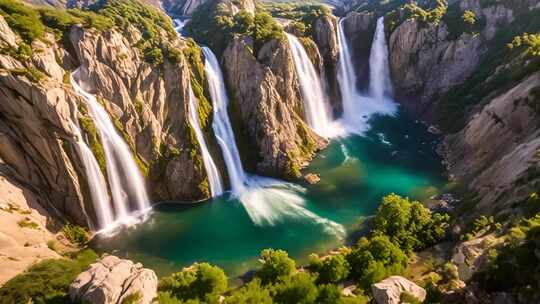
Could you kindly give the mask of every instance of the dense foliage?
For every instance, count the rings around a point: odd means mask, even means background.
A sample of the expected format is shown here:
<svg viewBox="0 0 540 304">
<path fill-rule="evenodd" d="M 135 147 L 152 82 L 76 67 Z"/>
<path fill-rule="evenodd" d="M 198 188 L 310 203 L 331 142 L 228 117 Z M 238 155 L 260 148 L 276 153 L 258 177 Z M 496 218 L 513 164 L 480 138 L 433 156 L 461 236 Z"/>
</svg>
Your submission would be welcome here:
<svg viewBox="0 0 540 304">
<path fill-rule="evenodd" d="M 210 46 L 217 54 L 221 54 L 235 34 L 246 36 L 253 38 L 255 52 L 265 43 L 273 39 L 283 39 L 283 31 L 280 25 L 272 18 L 270 14 L 262 10 L 258 10 L 253 14 L 243 9 L 233 15 L 226 3 L 217 3 L 217 1 L 209 1 L 197 8 L 194 13 L 190 23 L 185 27 L 191 36 L 200 43 Z"/>
<path fill-rule="evenodd" d="M 404 7 L 409 17 L 420 21 L 426 23 L 439 24 L 441 20 L 446 13 L 448 8 L 448 2 L 445 0 L 436 0 L 437 4 L 435 8 L 430 9 L 426 10 L 421 7 L 415 2 L 407 3 Z"/>
<path fill-rule="evenodd" d="M 408 252 L 415 250 L 420 250 L 433 245 L 442 239 L 448 226 L 449 216 L 446 214 L 432 214 L 430 210 L 422 206 L 421 202 L 415 201 L 411 201 L 407 198 L 403 198 L 395 194 L 391 194 L 384 197 L 375 217 L 373 234 L 387 236 L 393 243 L 398 244 L 400 248 Z"/>
<path fill-rule="evenodd" d="M 270 2 L 265 4 L 265 8 L 269 11 L 271 15 L 275 17 L 293 20 L 292 26 L 295 27 L 296 34 L 313 35 L 312 30 L 316 20 L 323 16 L 331 15 L 331 11 L 326 5 L 318 4 L 307 4 L 302 2 L 298 3 L 289 2 L 281 3 L 274 3 Z"/>
<path fill-rule="evenodd" d="M 0 288 L 0 299 L 2 299 L 2 304 L 15 304 L 28 303 L 43 304 L 47 303 L 62 304 L 70 303 L 68 296 L 69 286 L 78 274 L 98 257 L 92 250 L 86 250 L 80 252 L 69 258 L 53 260 L 46 260 L 36 264 L 23 273 L 18 275 Z"/>
</svg>

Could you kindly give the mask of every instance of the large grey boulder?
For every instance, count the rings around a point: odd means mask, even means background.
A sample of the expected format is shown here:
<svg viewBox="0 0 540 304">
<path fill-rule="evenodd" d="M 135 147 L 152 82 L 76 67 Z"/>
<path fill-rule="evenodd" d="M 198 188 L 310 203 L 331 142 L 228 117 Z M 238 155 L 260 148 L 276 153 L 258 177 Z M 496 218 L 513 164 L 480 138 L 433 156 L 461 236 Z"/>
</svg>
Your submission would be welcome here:
<svg viewBox="0 0 540 304">
<path fill-rule="evenodd" d="M 372 287 L 373 296 L 377 304 L 397 304 L 401 303 L 400 297 L 403 292 L 406 292 L 412 295 L 420 301 L 424 301 L 426 297 L 426 291 L 419 286 L 403 277 L 399 276 L 391 276 L 378 283 L 374 284 Z"/>
<path fill-rule="evenodd" d="M 156 274 L 152 270 L 144 268 L 140 263 L 134 263 L 129 260 L 121 259 L 115 256 L 109 255 L 102 258 L 95 263 L 91 264 L 87 270 L 78 275 L 71 285 L 69 291 L 70 299 L 75 302 L 77 301 L 85 303 L 102 304 L 112 304 L 121 303 L 127 296 L 137 295 L 138 300 L 137 304 L 149 304 L 157 295 L 157 286 L 158 282 Z"/>
</svg>

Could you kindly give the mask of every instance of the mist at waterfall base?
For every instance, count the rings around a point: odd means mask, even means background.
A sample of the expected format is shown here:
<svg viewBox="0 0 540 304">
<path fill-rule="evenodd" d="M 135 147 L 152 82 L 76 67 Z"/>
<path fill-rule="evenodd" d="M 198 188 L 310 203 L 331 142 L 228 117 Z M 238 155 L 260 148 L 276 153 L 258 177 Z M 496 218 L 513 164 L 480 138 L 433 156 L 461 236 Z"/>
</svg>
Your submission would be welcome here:
<svg viewBox="0 0 540 304">
<path fill-rule="evenodd" d="M 241 201 L 226 195 L 200 204 L 162 204 L 155 206 L 152 216 L 143 224 L 134 229 L 127 229 L 112 238 L 98 241 L 94 246 L 99 251 L 111 252 L 141 262 L 161 275 L 169 274 L 193 263 L 206 261 L 223 267 L 231 279 L 258 266 L 257 257 L 263 248 L 279 248 L 288 251 L 291 256 L 303 263 L 310 253 L 322 253 L 349 241 L 326 231 L 324 225 L 316 224 L 309 218 L 283 216 L 272 225 L 255 225 Z M 320 174 L 321 181 L 314 185 L 304 185 L 305 191 L 298 193 L 303 201 L 302 207 L 319 216 L 343 225 L 349 234 L 354 233 L 364 218 L 374 213 L 382 196 L 392 192 L 418 199 L 433 196 L 444 183 L 443 169 L 433 149 L 437 138 L 425 131 L 427 127 L 398 112 L 394 117 L 377 117 L 371 121 L 371 129 L 365 132 L 363 137 L 353 136 L 332 141 L 328 147 L 319 154 L 306 171 Z"/>
</svg>

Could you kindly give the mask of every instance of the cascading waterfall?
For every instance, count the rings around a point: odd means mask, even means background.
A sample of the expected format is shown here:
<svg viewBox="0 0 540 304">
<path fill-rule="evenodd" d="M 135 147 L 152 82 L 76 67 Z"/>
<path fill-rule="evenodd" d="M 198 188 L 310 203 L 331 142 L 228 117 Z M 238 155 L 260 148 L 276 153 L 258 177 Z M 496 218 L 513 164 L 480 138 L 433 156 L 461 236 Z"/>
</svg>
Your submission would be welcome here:
<svg viewBox="0 0 540 304">
<path fill-rule="evenodd" d="M 370 61 L 370 84 L 369 91 L 371 97 L 378 101 L 382 101 L 386 98 L 390 98 L 392 94 L 392 85 L 389 72 L 388 53 L 384 28 L 384 17 L 378 18 L 375 32 L 370 54 L 369 63 Z"/>
<path fill-rule="evenodd" d="M 71 80 L 71 84 L 76 92 L 85 100 L 92 118 L 101 138 L 107 166 L 107 173 L 115 211 L 115 221 L 122 223 L 131 223 L 135 220 L 131 215 L 145 214 L 150 209 L 150 203 L 145 188 L 145 184 L 131 153 L 127 145 L 117 132 L 106 111 L 98 102 L 95 96 L 85 91 L 78 83 L 76 79 L 80 81 L 80 71 L 78 68 L 72 75 Z M 130 201 L 133 201 L 135 206 L 130 206 Z"/>
<path fill-rule="evenodd" d="M 343 115 L 341 119 L 344 128 L 349 132 L 362 135 L 369 127 L 368 120 L 374 114 L 392 115 L 396 112 L 397 106 L 395 103 L 388 99 L 376 100 L 369 96 L 362 96 L 357 89 L 356 85 L 357 81 L 356 73 L 353 68 L 352 55 L 351 50 L 348 44 L 344 29 L 343 19 L 340 19 L 338 27 L 338 39 L 340 54 L 337 77 L 341 93 L 343 108 Z M 373 55 L 373 59 L 384 57 L 382 54 Z M 374 72 L 382 69 L 375 67 Z M 376 65 L 376 62 L 370 62 L 370 64 Z M 377 52 L 381 48 L 376 48 Z"/>
<path fill-rule="evenodd" d="M 209 88 L 212 99 L 214 116 L 213 123 L 213 127 L 216 138 L 222 150 L 223 155 L 228 172 L 233 195 L 237 195 L 245 191 L 247 184 L 247 176 L 244 171 L 236 144 L 234 135 L 229 118 L 227 110 L 228 104 L 228 99 L 221 70 L 217 59 L 211 50 L 207 47 L 202 47 L 205 58 L 205 73 L 208 80 Z"/>
<path fill-rule="evenodd" d="M 211 193 L 212 197 L 220 196 L 223 192 L 222 180 L 214 161 L 209 153 L 207 145 L 203 134 L 201 129 L 199 116 L 197 110 L 198 108 L 197 101 L 192 90 L 191 86 L 189 86 L 189 121 L 191 125 L 194 130 L 196 137 L 200 147 L 204 165 L 207 175 L 210 186 Z"/>
<path fill-rule="evenodd" d="M 107 185 L 104 178 L 97 161 L 88 145 L 83 141 L 82 134 L 79 127 L 73 123 L 71 123 L 72 129 L 74 130 L 76 137 L 76 149 L 82 161 L 85 171 L 90 193 L 97 219 L 97 228 L 100 229 L 107 227 L 113 224 L 114 220 L 114 216 L 109 199 Z"/>
<path fill-rule="evenodd" d="M 287 38 L 292 51 L 294 64 L 297 74 L 304 102 L 305 117 L 309 126 L 320 136 L 327 137 L 331 137 L 331 115 L 330 107 L 327 103 L 327 99 L 320 78 L 300 41 L 293 35 L 286 33 Z"/>
<path fill-rule="evenodd" d="M 176 31 L 180 36 L 183 29 L 187 22 L 187 20 L 175 19 L 173 21 L 175 31 Z"/>
<path fill-rule="evenodd" d="M 296 218 L 307 218 L 323 226 L 326 231 L 342 238 L 345 234 L 344 228 L 335 222 L 322 218 L 303 207 L 304 200 L 296 193 L 304 189 L 296 185 L 279 181 L 274 179 L 257 176 L 251 176 L 245 173 L 243 168 L 228 114 L 227 108 L 228 104 L 228 99 L 221 70 L 217 59 L 212 51 L 206 47 L 202 47 L 205 58 L 205 72 L 208 82 L 213 105 L 214 116 L 213 125 L 214 132 L 221 148 L 228 172 L 233 197 L 237 197 L 243 205 L 251 219 L 257 225 L 267 224 L 272 225 L 284 216 L 288 216 Z"/>
</svg>

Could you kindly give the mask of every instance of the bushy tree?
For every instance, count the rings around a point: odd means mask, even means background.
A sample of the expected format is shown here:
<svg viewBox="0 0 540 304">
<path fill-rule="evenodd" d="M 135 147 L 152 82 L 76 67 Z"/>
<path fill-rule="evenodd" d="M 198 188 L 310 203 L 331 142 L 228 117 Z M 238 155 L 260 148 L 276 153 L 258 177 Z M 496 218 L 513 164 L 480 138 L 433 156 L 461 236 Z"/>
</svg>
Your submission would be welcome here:
<svg viewBox="0 0 540 304">
<path fill-rule="evenodd" d="M 288 257 L 288 253 L 282 250 L 264 249 L 260 255 L 260 260 L 262 263 L 262 267 L 257 271 L 257 275 L 261 280 L 263 284 L 267 284 L 276 282 L 280 280 L 288 278 L 295 271 L 296 265 L 295 261 Z"/>
<path fill-rule="evenodd" d="M 449 216 L 445 214 L 432 214 L 430 210 L 422 206 L 422 204 L 416 201 L 411 202 L 408 198 L 404 198 L 395 194 L 391 194 L 384 197 L 375 217 L 373 235 L 384 235 L 389 237 L 391 241 L 399 244 L 399 247 L 405 251 L 420 250 L 432 245 L 439 241 L 444 235 L 448 226 Z"/>
<path fill-rule="evenodd" d="M 393 244 L 387 236 L 380 235 L 375 236 L 370 239 L 364 237 L 360 239 L 355 247 L 347 256 L 347 260 L 351 267 L 351 277 L 363 287 L 368 288 L 373 284 L 392 274 L 399 274 L 406 268 L 408 259 L 404 252 L 397 246 Z"/>
<path fill-rule="evenodd" d="M 422 21 L 420 22 L 435 24 L 439 24 L 442 19 L 446 13 L 448 9 L 448 2 L 445 0 L 437 0 L 437 6 L 430 10 L 426 10 L 418 6 L 416 2 L 407 3 L 404 7 L 410 18 L 416 19 Z"/>
<path fill-rule="evenodd" d="M 508 48 L 512 49 L 517 48 L 524 48 L 528 55 L 535 56 L 540 56 L 540 33 L 533 34 L 525 33 L 524 34 L 514 37 L 513 41 L 508 44 Z"/>
<path fill-rule="evenodd" d="M 322 284 L 333 283 L 337 283 L 346 279 L 349 273 L 349 269 L 350 267 L 347 261 L 343 255 L 336 255 L 327 258 L 322 261 L 319 266 L 315 270 L 318 274 L 317 283 Z"/>
<path fill-rule="evenodd" d="M 167 277 L 161 278 L 158 288 L 163 298 L 172 298 L 183 301 L 188 300 L 198 300 L 210 303 L 216 302 L 219 296 L 227 290 L 227 278 L 224 272 L 221 268 L 205 263 L 196 264 L 189 268 L 173 274 Z"/>
<path fill-rule="evenodd" d="M 288 279 L 287 279 L 273 286 L 272 289 L 273 296 L 275 303 L 290 304 L 288 303 L 307 304 L 315 303 L 318 296 L 318 289 L 315 284 L 313 276 L 308 273 L 301 272 Z"/>
<path fill-rule="evenodd" d="M 343 303 L 341 293 L 341 289 L 337 286 L 333 284 L 325 284 L 320 286 L 319 287 L 319 291 L 316 303 L 321 304 L 338 304 Z"/>
<path fill-rule="evenodd" d="M 232 292 L 230 296 L 225 299 L 224 303 L 227 304 L 272 304 L 273 302 L 272 298 L 268 289 L 263 288 L 259 279 L 255 279 L 250 282 L 241 288 Z"/>
</svg>

